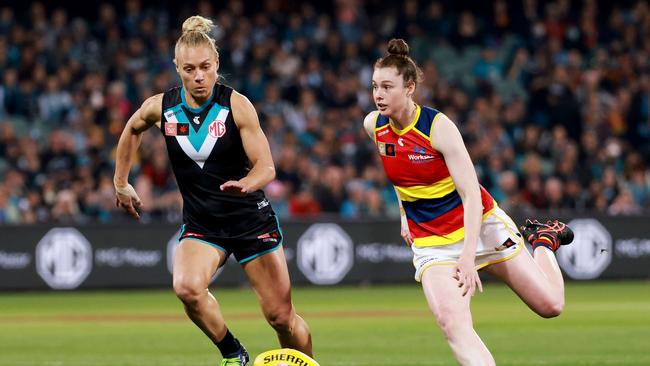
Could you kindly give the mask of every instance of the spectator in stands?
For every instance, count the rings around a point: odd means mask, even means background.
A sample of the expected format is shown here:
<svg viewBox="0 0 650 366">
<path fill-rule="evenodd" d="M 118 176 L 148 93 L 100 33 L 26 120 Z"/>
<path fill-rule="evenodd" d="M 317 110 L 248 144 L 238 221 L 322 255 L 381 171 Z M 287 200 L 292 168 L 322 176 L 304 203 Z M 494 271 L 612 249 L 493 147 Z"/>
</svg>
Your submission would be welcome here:
<svg viewBox="0 0 650 366">
<path fill-rule="evenodd" d="M 361 177 L 365 169 L 378 163 L 366 154 L 373 149 L 358 131 L 349 131 L 359 108 L 362 115 L 373 107 L 367 88 L 372 70 L 368 65 L 382 53 L 382 40 L 399 33 L 408 37 L 417 60 L 423 67 L 427 79 L 419 90 L 418 103 L 437 105 L 458 122 L 473 158 L 488 188 L 496 189 L 501 171 L 514 170 L 520 183 L 518 194 L 523 194 L 529 178 L 522 172 L 524 158 L 533 152 L 541 158 L 540 186 L 553 176 L 579 185 L 580 201 L 605 213 L 614 200 L 605 201 L 589 189 L 592 181 L 600 179 L 607 165 L 613 164 L 621 186 L 635 185 L 630 190 L 643 211 L 650 210 L 650 201 L 640 193 L 649 189 L 647 164 L 634 176 L 620 169 L 627 156 L 637 153 L 645 162 L 650 160 L 650 74 L 647 69 L 650 11 L 643 1 L 615 4 L 597 0 L 566 6 L 567 2 L 556 0 L 547 3 L 496 1 L 486 8 L 472 3 L 452 7 L 441 1 L 406 2 L 396 9 L 369 9 L 370 3 L 351 8 L 346 2 L 336 2 L 327 8 L 315 3 L 292 8 L 272 1 L 260 6 L 242 0 L 218 9 L 206 2 L 175 4 L 158 9 L 145 2 L 130 2 L 125 8 L 101 2 L 94 13 L 79 8 L 72 12 L 47 2 L 35 2 L 20 8 L 0 5 L 0 120 L 12 126 L 17 141 L 28 135 L 33 144 L 0 143 L 0 178 L 10 168 L 26 170 L 28 191 L 38 192 L 46 210 L 52 209 L 42 184 L 52 178 L 57 186 L 62 179 L 74 180 L 85 159 L 93 159 L 94 190 L 99 190 L 100 171 L 112 170 L 112 150 L 126 118 L 145 98 L 169 89 L 176 83 L 170 50 L 170 35 L 180 15 L 198 10 L 217 19 L 219 26 L 213 33 L 220 40 L 226 81 L 245 92 L 262 114 L 261 123 L 269 137 L 276 166 L 280 169 L 284 146 L 295 146 L 297 156 L 312 156 L 313 169 L 324 170 L 330 163 L 344 167 L 352 153 L 356 179 Z M 61 135 L 75 139 L 71 152 L 78 161 L 66 163 L 73 172 L 63 179 L 51 170 L 50 134 Z M 295 168 L 288 200 L 302 184 L 317 186 L 319 175 Z M 615 162 L 604 152 L 603 143 L 613 137 L 621 141 Z M 142 150 L 133 175 L 143 174 L 138 168 L 152 165 L 155 153 Z M 155 217 L 177 217 L 173 198 Z M 92 211 L 86 211 L 80 195 L 77 203 L 87 220 L 99 220 Z M 382 193 L 383 211 L 391 213 L 392 205 Z M 125 219 L 123 215 L 113 212 L 109 220 Z M 168 192 L 153 192 L 157 199 Z M 507 139 L 495 133 L 504 129 Z M 483 80 L 478 85 L 473 72 Z"/>
</svg>

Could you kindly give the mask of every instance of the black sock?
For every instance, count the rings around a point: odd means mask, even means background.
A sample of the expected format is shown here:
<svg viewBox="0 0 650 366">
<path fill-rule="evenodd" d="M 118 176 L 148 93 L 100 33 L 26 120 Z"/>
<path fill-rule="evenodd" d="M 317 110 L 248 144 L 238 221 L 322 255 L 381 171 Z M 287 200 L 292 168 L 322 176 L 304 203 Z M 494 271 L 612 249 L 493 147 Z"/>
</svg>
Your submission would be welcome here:
<svg viewBox="0 0 650 366">
<path fill-rule="evenodd" d="M 231 358 L 236 356 L 239 352 L 241 347 L 240 343 L 231 333 L 227 328 L 226 334 L 222 340 L 216 343 L 216 345 L 219 349 L 224 359 L 225 358 Z"/>
</svg>

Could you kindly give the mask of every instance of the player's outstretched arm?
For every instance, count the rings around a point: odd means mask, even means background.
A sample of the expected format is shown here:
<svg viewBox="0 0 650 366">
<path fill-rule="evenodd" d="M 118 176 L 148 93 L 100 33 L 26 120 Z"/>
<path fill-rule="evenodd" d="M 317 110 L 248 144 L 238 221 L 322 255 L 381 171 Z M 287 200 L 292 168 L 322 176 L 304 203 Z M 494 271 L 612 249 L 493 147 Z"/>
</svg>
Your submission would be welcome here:
<svg viewBox="0 0 650 366">
<path fill-rule="evenodd" d="M 238 195 L 244 195 L 262 188 L 275 178 L 275 169 L 267 138 L 261 128 L 256 110 L 249 99 L 234 90 L 231 96 L 231 104 L 234 121 L 238 127 L 244 149 L 246 154 L 252 165 L 250 172 L 243 178 L 237 181 L 228 181 L 221 185 L 220 190 Z"/>
<path fill-rule="evenodd" d="M 159 94 L 149 98 L 143 102 L 142 106 L 130 117 L 120 137 L 116 151 L 116 161 L 114 179 L 114 184 L 116 191 L 116 205 L 122 208 L 135 218 L 139 220 L 139 214 L 137 210 L 142 204 L 137 194 L 133 188 L 128 182 L 128 177 L 132 160 L 140 144 L 142 133 L 160 121 L 162 112 L 162 100 L 163 94 Z"/>
</svg>

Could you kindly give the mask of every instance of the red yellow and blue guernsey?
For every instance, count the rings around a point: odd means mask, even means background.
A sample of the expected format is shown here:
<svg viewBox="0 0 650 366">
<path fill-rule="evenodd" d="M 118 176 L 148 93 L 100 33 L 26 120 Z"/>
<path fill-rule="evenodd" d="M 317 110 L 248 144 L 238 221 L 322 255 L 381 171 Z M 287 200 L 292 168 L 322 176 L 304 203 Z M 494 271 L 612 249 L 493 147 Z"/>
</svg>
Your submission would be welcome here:
<svg viewBox="0 0 650 366">
<path fill-rule="evenodd" d="M 464 212 L 461 198 L 457 191 L 442 154 L 432 147 L 431 132 L 436 120 L 443 113 L 431 108 L 417 106 L 416 115 L 411 124 L 401 130 L 394 126 L 388 118 L 379 114 L 376 121 L 374 137 L 387 176 L 395 187 L 407 217 L 410 231 L 416 246 L 423 247 L 452 244 L 464 239 Z M 480 186 L 484 217 L 497 205 L 490 194 Z"/>
</svg>

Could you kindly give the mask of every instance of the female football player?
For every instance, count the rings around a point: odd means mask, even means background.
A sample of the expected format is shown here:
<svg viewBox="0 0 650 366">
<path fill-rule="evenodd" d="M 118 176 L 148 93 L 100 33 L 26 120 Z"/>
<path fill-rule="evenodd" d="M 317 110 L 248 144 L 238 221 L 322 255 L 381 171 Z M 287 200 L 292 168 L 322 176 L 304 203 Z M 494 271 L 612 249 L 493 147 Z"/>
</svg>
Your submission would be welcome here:
<svg viewBox="0 0 650 366">
<path fill-rule="evenodd" d="M 557 221 L 550 223 L 529 222 L 524 232 L 533 249 L 532 257 L 525 249 L 522 236 L 509 216 L 497 206 L 495 201 L 485 189 L 479 185 L 473 164 L 456 125 L 442 113 L 432 108 L 416 104 L 412 98 L 421 79 L 421 72 L 409 55 L 408 45 L 402 39 L 392 39 L 388 45 L 388 55 L 376 61 L 372 81 L 373 95 L 377 110 L 368 114 L 364 121 L 364 127 L 376 145 L 385 171 L 395 188 L 400 206 L 402 236 L 412 249 L 416 280 L 421 282 L 427 302 L 458 361 L 464 365 L 495 365 L 493 357 L 474 329 L 470 309 L 470 300 L 476 289 L 483 290 L 477 270 L 482 269 L 506 282 L 532 310 L 543 317 L 556 317 L 562 312 L 564 304 L 564 284 L 554 253 L 560 245 L 569 243 L 573 238 L 569 228 Z"/>
</svg>

